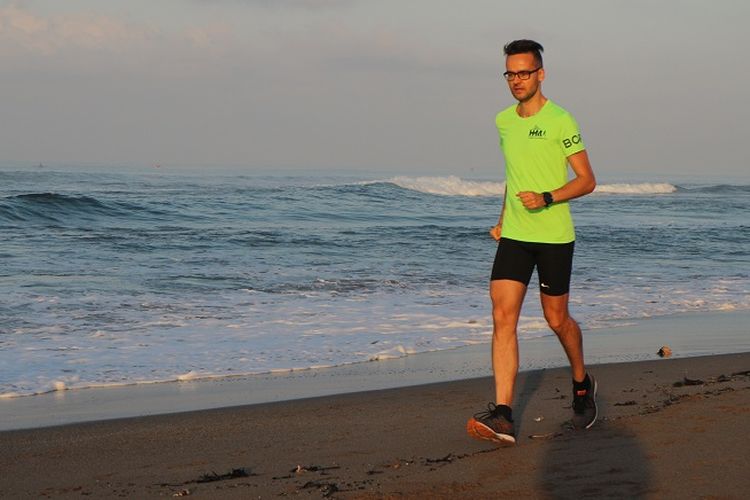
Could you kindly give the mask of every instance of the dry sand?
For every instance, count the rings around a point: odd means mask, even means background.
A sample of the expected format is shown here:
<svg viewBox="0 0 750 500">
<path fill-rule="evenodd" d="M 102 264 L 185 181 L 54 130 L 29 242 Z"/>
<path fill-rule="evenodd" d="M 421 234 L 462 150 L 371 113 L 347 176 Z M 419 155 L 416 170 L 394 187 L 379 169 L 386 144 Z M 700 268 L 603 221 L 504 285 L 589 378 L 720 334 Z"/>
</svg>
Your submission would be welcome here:
<svg viewBox="0 0 750 500">
<path fill-rule="evenodd" d="M 591 367 L 599 382 L 600 421 L 589 431 L 570 430 L 570 380 L 566 369 L 549 369 L 520 374 L 515 412 L 519 445 L 509 449 L 467 438 L 464 428 L 467 418 L 484 407 L 492 394 L 492 379 L 485 378 L 276 403 L 89 423 L 0 433 L 0 498 L 102 498 L 115 497 L 138 498 L 186 496 L 197 498 L 267 498 L 283 496 L 305 498 L 562 498 L 611 496 L 637 498 L 747 498 L 750 486 L 747 462 L 750 457 L 750 353 L 601 365 Z M 535 440 L 529 435 L 548 435 Z"/>
</svg>

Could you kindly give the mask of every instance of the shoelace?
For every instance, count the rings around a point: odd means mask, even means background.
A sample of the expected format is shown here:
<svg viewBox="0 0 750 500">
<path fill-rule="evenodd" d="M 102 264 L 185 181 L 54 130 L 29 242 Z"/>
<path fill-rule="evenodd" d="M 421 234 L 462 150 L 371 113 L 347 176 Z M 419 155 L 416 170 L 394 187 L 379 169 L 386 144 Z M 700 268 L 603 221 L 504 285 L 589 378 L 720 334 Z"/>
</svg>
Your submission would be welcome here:
<svg viewBox="0 0 750 500">
<path fill-rule="evenodd" d="M 489 418 L 497 416 L 497 405 L 491 402 L 487 406 L 487 410 L 485 411 L 479 412 L 474 415 L 474 419 L 482 419 Z"/>
</svg>

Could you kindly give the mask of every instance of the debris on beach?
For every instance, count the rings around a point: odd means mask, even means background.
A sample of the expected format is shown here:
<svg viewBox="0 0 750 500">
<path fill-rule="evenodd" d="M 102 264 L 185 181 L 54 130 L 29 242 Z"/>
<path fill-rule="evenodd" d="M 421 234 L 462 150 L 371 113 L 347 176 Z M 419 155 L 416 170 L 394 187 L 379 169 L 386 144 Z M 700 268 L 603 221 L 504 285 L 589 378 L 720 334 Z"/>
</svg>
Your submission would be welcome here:
<svg viewBox="0 0 750 500">
<path fill-rule="evenodd" d="M 699 379 L 691 379 L 686 376 L 684 378 L 683 376 L 683 381 L 678 381 L 673 384 L 673 387 L 691 386 L 704 385 L 705 383 L 703 380 Z"/>
<path fill-rule="evenodd" d="M 638 403 L 634 400 L 629 400 L 629 401 L 614 403 L 614 406 L 630 406 L 635 405 Z"/>
<path fill-rule="evenodd" d="M 301 489 L 313 488 L 317 489 L 321 492 L 323 497 L 329 497 L 340 490 L 337 484 L 332 482 L 318 481 L 309 481 L 303 485 L 302 485 Z"/>
<path fill-rule="evenodd" d="M 665 345 L 658 350 L 657 354 L 662 358 L 671 356 L 672 352 L 671 348 Z"/>
<path fill-rule="evenodd" d="M 175 497 L 189 496 L 191 493 L 192 492 L 188 489 L 184 489 L 174 493 L 172 496 Z"/>
<path fill-rule="evenodd" d="M 537 416 L 539 417 L 535 417 L 534 420 L 536 422 L 540 422 L 544 420 L 544 417 L 542 416 Z"/>
<path fill-rule="evenodd" d="M 383 467 L 397 469 L 405 465 L 406 466 L 411 465 L 412 461 L 407 460 L 398 458 L 394 461 L 389 463 L 383 464 Z"/>
<path fill-rule="evenodd" d="M 540 434 L 534 434 L 527 436 L 531 439 L 546 440 L 555 438 L 563 435 L 563 433 L 561 432 L 548 432 L 550 433 Z"/>
<path fill-rule="evenodd" d="M 202 483 L 218 481 L 237 478 L 244 477 L 249 477 L 248 472 L 243 468 L 238 469 L 234 469 L 227 473 L 220 475 L 213 471 L 211 474 L 205 474 L 195 482 L 198 483 Z"/>
<path fill-rule="evenodd" d="M 340 469 L 340 466 L 326 466 L 312 465 L 308 466 L 298 465 L 293 469 L 290 472 L 298 475 L 307 472 L 319 472 L 324 475 L 328 474 L 327 470 L 333 470 Z"/>
<path fill-rule="evenodd" d="M 549 400 L 566 399 L 566 395 L 565 394 L 561 394 L 561 392 L 559 388 L 555 388 L 555 391 L 557 395 L 552 397 L 546 398 L 545 399 Z"/>
<path fill-rule="evenodd" d="M 453 454 L 454 453 L 449 453 L 449 454 L 443 457 L 433 459 L 431 458 L 426 458 L 425 461 L 426 465 L 427 464 L 446 463 L 450 463 L 454 461 L 454 460 L 458 458 L 462 458 L 464 457 L 459 457 Z"/>
</svg>

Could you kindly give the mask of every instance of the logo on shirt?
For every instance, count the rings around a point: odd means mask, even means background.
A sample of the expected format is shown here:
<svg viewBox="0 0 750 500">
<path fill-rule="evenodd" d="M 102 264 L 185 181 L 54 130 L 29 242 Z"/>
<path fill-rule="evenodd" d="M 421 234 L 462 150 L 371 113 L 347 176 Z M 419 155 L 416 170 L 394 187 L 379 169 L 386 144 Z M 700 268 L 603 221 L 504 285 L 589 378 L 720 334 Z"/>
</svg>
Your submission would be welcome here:
<svg viewBox="0 0 750 500">
<path fill-rule="evenodd" d="M 531 130 L 530 128 L 529 133 L 528 138 L 541 139 L 547 138 L 546 137 L 546 131 L 542 129 L 537 125 L 535 125 Z"/>
<path fill-rule="evenodd" d="M 578 144 L 582 142 L 581 134 L 576 134 L 569 138 L 563 139 L 563 144 L 566 149 L 571 147 L 576 144 Z"/>
</svg>

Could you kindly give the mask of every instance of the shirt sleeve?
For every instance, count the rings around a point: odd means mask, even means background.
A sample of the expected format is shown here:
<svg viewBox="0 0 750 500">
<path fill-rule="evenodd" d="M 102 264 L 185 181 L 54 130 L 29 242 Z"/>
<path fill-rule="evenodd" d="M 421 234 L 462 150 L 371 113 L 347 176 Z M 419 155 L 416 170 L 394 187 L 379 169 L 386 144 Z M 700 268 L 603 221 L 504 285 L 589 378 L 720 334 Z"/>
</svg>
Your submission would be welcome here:
<svg viewBox="0 0 750 500">
<path fill-rule="evenodd" d="M 562 119 L 560 139 L 560 145 L 566 158 L 574 154 L 586 149 L 577 123 L 573 116 L 568 113 L 566 113 Z"/>
<path fill-rule="evenodd" d="M 501 129 L 501 115 L 502 114 L 498 113 L 495 118 L 495 125 L 497 130 L 498 136 L 498 143 L 500 147 L 501 150 L 503 146 L 502 134 Z"/>
</svg>

